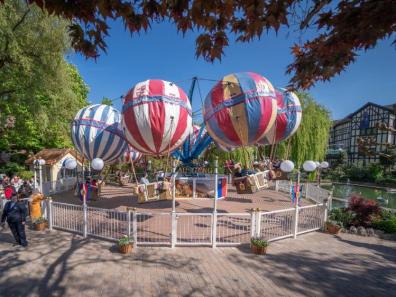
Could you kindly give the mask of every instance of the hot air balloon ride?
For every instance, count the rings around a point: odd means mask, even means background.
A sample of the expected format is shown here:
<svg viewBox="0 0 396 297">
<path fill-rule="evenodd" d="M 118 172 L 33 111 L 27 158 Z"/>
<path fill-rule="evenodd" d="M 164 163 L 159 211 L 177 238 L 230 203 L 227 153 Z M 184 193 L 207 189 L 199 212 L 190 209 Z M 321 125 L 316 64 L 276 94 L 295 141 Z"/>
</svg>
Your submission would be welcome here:
<svg viewBox="0 0 396 297">
<path fill-rule="evenodd" d="M 135 150 L 141 153 L 149 155 L 160 156 L 167 155 L 181 145 L 186 139 L 190 133 L 192 128 L 192 114 L 190 102 L 185 92 L 174 83 L 162 80 L 146 80 L 135 85 L 125 96 L 122 111 L 123 115 L 122 122 L 126 139 Z"/>
<path fill-rule="evenodd" d="M 96 104 L 85 107 L 78 111 L 73 121 L 72 126 L 71 138 L 74 145 L 78 152 L 84 156 L 89 161 L 98 158 L 102 159 L 104 163 L 111 163 L 117 160 L 125 151 L 127 146 L 121 126 L 121 113 L 111 106 L 99 104 Z"/>
<path fill-rule="evenodd" d="M 302 117 L 302 110 L 301 106 L 300 101 L 296 94 L 292 92 L 285 89 L 276 89 L 277 105 L 277 114 L 275 122 L 273 126 L 269 131 L 258 143 L 264 145 L 272 145 L 288 138 L 292 136 L 296 132 L 300 125 Z"/>
<path fill-rule="evenodd" d="M 277 105 L 275 90 L 271 83 L 265 78 L 258 74 L 250 72 L 243 72 L 228 75 L 218 82 L 210 91 L 205 100 L 203 110 L 203 115 L 208 132 L 215 142 L 225 147 L 240 147 L 254 145 L 258 141 L 270 130 L 274 123 L 276 117 Z"/>
</svg>

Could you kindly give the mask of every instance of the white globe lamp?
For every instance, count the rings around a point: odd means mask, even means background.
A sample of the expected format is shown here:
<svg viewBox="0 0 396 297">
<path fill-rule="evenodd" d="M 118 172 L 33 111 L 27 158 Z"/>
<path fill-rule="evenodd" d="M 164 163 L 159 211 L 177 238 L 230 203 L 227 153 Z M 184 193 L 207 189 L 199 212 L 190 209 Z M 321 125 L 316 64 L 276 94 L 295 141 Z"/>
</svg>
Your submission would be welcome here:
<svg viewBox="0 0 396 297">
<path fill-rule="evenodd" d="M 314 171 L 317 167 L 316 163 L 313 161 L 305 161 L 303 164 L 303 168 L 306 172 L 310 172 Z"/>
<path fill-rule="evenodd" d="M 323 161 L 320 165 L 320 168 L 325 169 L 327 169 L 329 167 L 329 163 L 327 161 Z"/>
<path fill-rule="evenodd" d="M 104 165 L 104 161 L 100 158 L 96 158 L 92 160 L 91 165 L 93 169 L 97 171 L 101 171 L 103 169 Z"/>
<path fill-rule="evenodd" d="M 72 159 L 68 159 L 65 163 L 64 167 L 69 170 L 73 170 L 77 167 L 77 163 L 76 160 Z"/>
<path fill-rule="evenodd" d="M 292 172 L 294 168 L 294 164 L 293 162 L 289 160 L 286 160 L 282 162 L 280 166 L 281 171 L 288 173 Z"/>
</svg>

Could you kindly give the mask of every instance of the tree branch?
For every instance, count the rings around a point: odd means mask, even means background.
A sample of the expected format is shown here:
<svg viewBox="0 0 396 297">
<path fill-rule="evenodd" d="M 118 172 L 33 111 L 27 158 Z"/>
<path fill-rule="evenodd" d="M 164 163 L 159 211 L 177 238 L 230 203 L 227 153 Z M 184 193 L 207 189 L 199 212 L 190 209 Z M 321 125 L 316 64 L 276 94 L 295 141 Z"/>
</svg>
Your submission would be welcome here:
<svg viewBox="0 0 396 297">
<path fill-rule="evenodd" d="M 314 7 L 311 9 L 303 20 L 300 25 L 300 30 L 303 30 L 304 28 L 308 27 L 310 22 L 315 15 L 326 5 L 332 1 L 330 0 L 317 0 Z"/>
<path fill-rule="evenodd" d="M 12 89 L 8 90 L 0 91 L 0 97 L 1 97 L 8 94 L 14 93 L 16 90 L 17 89 Z"/>
<path fill-rule="evenodd" d="M 20 20 L 16 23 L 12 29 L 13 32 L 23 23 L 26 17 L 30 11 L 30 8 L 28 8 L 23 15 Z"/>
</svg>

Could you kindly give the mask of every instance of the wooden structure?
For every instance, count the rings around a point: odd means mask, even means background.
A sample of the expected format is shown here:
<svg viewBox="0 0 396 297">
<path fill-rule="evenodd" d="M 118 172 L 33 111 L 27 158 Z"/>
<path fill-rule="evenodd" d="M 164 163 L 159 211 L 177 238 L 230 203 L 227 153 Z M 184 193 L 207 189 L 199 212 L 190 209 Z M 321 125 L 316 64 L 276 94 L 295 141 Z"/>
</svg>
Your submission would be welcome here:
<svg viewBox="0 0 396 297">
<path fill-rule="evenodd" d="M 267 189 L 269 187 L 268 180 L 268 171 L 264 171 L 266 172 L 258 172 L 258 173 L 245 176 L 241 177 L 234 177 L 233 181 L 236 188 L 238 194 L 251 194 L 263 189 Z"/>
<path fill-rule="evenodd" d="M 138 203 L 142 203 L 154 201 L 166 200 L 170 200 L 172 199 L 171 188 L 171 183 L 166 181 L 162 182 L 156 182 L 145 184 L 140 184 L 136 186 L 135 186 L 134 190 L 135 192 L 138 196 Z"/>
</svg>

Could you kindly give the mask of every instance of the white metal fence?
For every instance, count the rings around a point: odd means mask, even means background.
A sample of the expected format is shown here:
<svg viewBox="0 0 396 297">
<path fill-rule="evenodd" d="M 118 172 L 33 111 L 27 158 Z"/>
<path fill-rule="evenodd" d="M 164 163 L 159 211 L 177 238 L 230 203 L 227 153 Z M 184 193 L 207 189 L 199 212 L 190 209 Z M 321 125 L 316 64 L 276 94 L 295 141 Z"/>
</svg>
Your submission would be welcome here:
<svg viewBox="0 0 396 297">
<path fill-rule="evenodd" d="M 270 241 L 291 237 L 295 238 L 300 234 L 320 229 L 324 224 L 326 213 L 326 207 L 322 204 L 313 205 L 286 209 L 268 212 L 256 211 L 249 213 L 183 213 L 161 212 L 144 213 L 133 211 L 124 212 L 115 210 L 104 209 L 56 202 L 48 200 L 47 214 L 50 229 L 55 228 L 79 233 L 85 236 L 89 235 L 110 240 L 116 240 L 125 235 L 132 236 L 136 245 L 157 245 L 182 246 L 203 245 L 218 246 L 235 245 L 249 243 L 252 237 L 260 237 Z"/>
<path fill-rule="evenodd" d="M 329 197 L 331 193 L 331 192 L 316 185 L 311 183 L 304 183 L 302 192 L 303 196 L 304 197 L 313 201 L 320 204 L 326 202 L 326 201 Z M 290 193 L 292 184 L 291 181 L 285 180 L 277 180 L 274 187 L 276 191 L 278 191 L 286 193 Z"/>
</svg>

